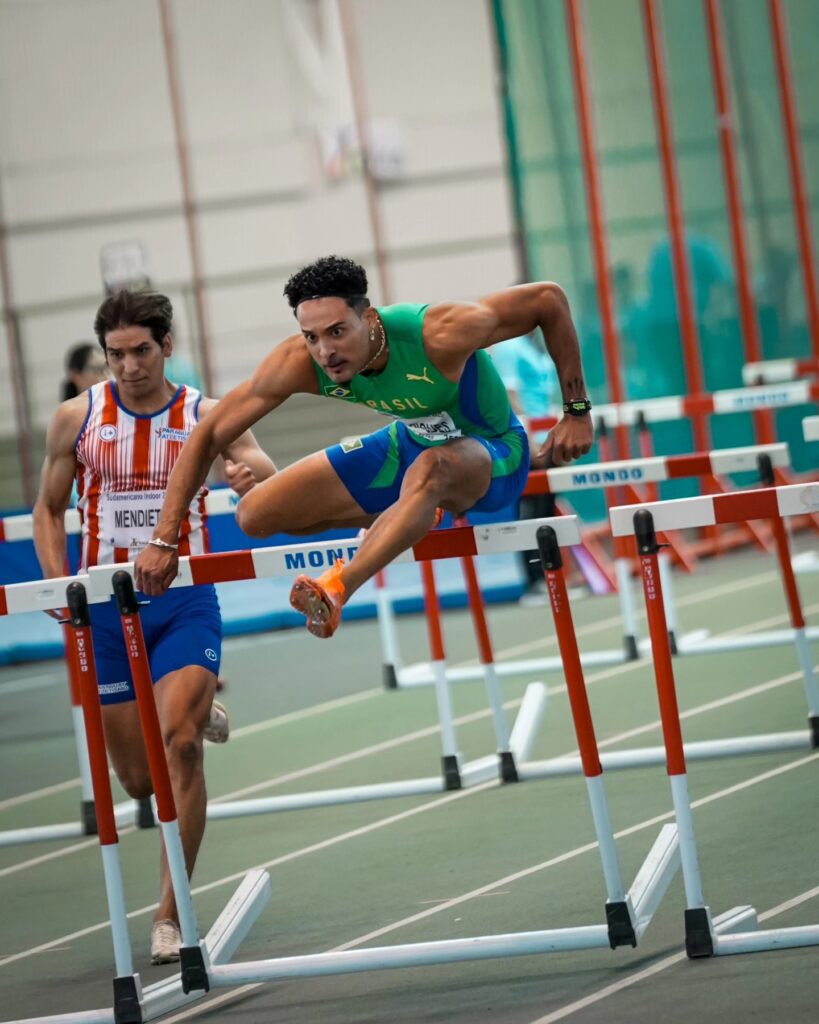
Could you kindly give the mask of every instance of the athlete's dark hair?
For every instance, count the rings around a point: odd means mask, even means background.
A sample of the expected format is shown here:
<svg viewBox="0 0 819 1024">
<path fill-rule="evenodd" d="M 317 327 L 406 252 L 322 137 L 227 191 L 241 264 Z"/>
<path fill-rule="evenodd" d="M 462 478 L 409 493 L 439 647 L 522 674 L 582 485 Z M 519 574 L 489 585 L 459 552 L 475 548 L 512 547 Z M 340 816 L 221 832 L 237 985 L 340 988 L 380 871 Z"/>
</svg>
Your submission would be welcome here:
<svg viewBox="0 0 819 1024">
<path fill-rule="evenodd" d="M 65 360 L 65 374 L 82 373 L 85 369 L 94 350 L 93 343 L 87 342 L 75 345 L 67 352 Z M 62 394 L 61 401 L 65 401 L 78 395 L 79 391 L 76 384 L 67 376 L 62 383 Z"/>
<path fill-rule="evenodd" d="M 347 304 L 360 313 L 371 304 L 367 296 L 367 277 L 364 268 L 350 259 L 331 255 L 319 259 L 301 269 L 292 275 L 285 285 L 284 292 L 294 313 L 301 302 L 312 298 L 335 297 L 343 298 Z"/>
<path fill-rule="evenodd" d="M 100 306 L 94 322 L 94 330 L 102 349 L 106 349 L 105 339 L 106 334 L 119 328 L 138 326 L 147 328 L 156 342 L 162 346 L 165 337 L 171 330 L 173 312 L 170 300 L 164 294 L 148 291 L 131 291 L 123 289 L 108 297 Z"/>
</svg>

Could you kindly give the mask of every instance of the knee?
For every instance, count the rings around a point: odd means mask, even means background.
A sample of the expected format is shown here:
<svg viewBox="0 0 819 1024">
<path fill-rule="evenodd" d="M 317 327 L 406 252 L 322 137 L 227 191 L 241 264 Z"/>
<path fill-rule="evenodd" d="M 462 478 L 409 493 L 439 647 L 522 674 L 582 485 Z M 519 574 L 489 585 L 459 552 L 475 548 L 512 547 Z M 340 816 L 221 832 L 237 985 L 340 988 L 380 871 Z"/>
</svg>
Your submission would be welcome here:
<svg viewBox="0 0 819 1024">
<path fill-rule="evenodd" d="M 203 747 L 201 737 L 191 728 L 186 726 L 169 732 L 165 735 L 165 746 L 169 767 L 172 772 L 187 775 L 199 768 L 203 762 Z"/>
<path fill-rule="evenodd" d="M 261 503 L 253 497 L 252 491 L 239 501 L 235 511 L 236 523 L 245 534 L 251 537 L 263 537 L 268 536 L 270 532 L 262 523 L 261 510 Z"/>
<path fill-rule="evenodd" d="M 449 462 L 438 448 L 433 447 L 426 450 L 418 457 L 405 477 L 407 484 L 421 490 L 438 492 L 442 490 L 447 480 L 449 471 Z"/>
<path fill-rule="evenodd" d="M 148 798 L 154 793 L 149 771 L 139 769 L 132 766 L 127 766 L 117 771 L 117 778 L 128 796 L 136 800 L 143 800 Z"/>
</svg>

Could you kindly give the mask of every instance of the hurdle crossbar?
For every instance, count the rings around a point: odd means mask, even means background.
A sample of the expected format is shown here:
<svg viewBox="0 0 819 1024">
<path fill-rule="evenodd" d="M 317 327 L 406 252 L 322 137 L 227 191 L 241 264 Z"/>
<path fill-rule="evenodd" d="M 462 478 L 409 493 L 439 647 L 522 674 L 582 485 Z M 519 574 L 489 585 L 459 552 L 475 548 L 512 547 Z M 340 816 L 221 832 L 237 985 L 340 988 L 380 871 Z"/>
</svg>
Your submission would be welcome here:
<svg viewBox="0 0 819 1024">
<path fill-rule="evenodd" d="M 529 476 L 524 494 L 559 493 L 626 486 L 633 487 L 670 480 L 760 470 L 760 459 L 767 459 L 775 470 L 790 466 L 788 447 L 784 442 L 672 456 L 656 456 L 534 471 Z M 581 657 L 584 667 L 603 667 L 635 660 L 647 650 L 647 644 L 640 640 L 631 578 L 632 570 L 631 560 L 622 553 L 615 558 L 620 612 L 623 622 L 623 648 L 582 652 Z M 385 617 L 381 607 L 389 603 L 383 586 L 378 589 L 382 636 L 385 661 L 384 674 L 391 688 L 410 688 L 434 684 L 435 675 L 431 663 L 425 662 L 401 665 L 397 632 L 393 616 Z M 562 671 L 562 661 L 557 655 L 497 663 L 494 670 L 501 677 L 523 674 Z M 750 646 L 774 646 L 792 643 L 792 634 L 771 631 L 758 638 L 741 638 L 719 642 Z M 700 634 L 677 636 L 675 617 L 669 604 L 670 629 L 675 643 L 688 652 L 708 648 Z M 446 669 L 450 682 L 473 681 L 482 677 L 481 666 L 460 666 Z M 672 594 L 669 564 L 664 557 L 661 563 L 666 590 Z"/>
<path fill-rule="evenodd" d="M 604 422 L 608 428 L 619 426 L 636 426 L 642 421 L 649 423 L 688 419 L 693 416 L 714 415 L 790 407 L 819 402 L 819 381 L 799 380 L 755 387 L 719 390 L 709 394 L 695 394 L 684 396 L 671 396 L 632 401 L 619 404 L 610 403 L 595 406 L 592 416 L 597 423 Z M 542 429 L 554 419 L 555 411 L 551 409 L 545 418 L 534 417 L 527 422 L 530 429 Z"/>
<path fill-rule="evenodd" d="M 783 358 L 781 359 L 758 361 L 746 363 L 743 367 L 742 372 L 743 383 L 747 386 L 751 386 L 763 384 L 779 384 L 793 381 L 803 376 L 819 375 L 819 359 L 813 358 Z"/>
<path fill-rule="evenodd" d="M 804 438 L 807 441 L 819 441 L 819 416 L 804 417 L 802 422 Z"/>
</svg>

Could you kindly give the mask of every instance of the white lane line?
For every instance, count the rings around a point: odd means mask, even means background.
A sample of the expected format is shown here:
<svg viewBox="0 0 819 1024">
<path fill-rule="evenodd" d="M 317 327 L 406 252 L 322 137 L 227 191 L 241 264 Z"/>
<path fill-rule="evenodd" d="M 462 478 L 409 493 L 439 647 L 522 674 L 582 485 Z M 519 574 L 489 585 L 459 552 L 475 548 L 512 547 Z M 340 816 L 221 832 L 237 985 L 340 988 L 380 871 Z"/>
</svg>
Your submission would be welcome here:
<svg viewBox="0 0 819 1024">
<path fill-rule="evenodd" d="M 493 787 L 497 784 L 493 781 L 475 787 L 452 793 L 390 816 L 279 856 L 256 866 L 263 869 L 270 869 L 332 847 L 348 840 L 357 838 Z M 595 849 L 597 845 L 594 841 L 502 878 L 456 898 L 369 933 L 334 949 L 348 949 L 427 917 L 552 866 L 565 862 Z M 695 808 L 736 793 L 814 761 L 819 757 L 816 753 L 760 774 L 691 803 Z M 34 955 L 63 943 L 70 942 L 109 927 L 109 921 L 104 921 L 15 954 L 0 959 L 0 967 Z M 622 838 L 673 818 L 673 809 L 615 833 L 615 838 Z M 194 896 L 240 881 L 248 869 L 244 869 L 192 889 Z M 154 903 L 128 913 L 129 919 L 152 913 L 157 905 Z"/>
<path fill-rule="evenodd" d="M 287 713 L 256 723 L 251 724 L 231 730 L 231 740 L 240 738 L 314 717 L 325 713 L 372 699 L 386 693 L 382 686 L 337 698 L 312 706 Z"/>
<path fill-rule="evenodd" d="M 60 669 L 55 668 L 54 673 L 13 679 L 0 682 L 0 697 L 15 693 L 61 685 L 67 686 L 65 672 Z"/>
<path fill-rule="evenodd" d="M 597 842 L 591 842 L 526 869 L 522 870 L 464 894 L 332 948 L 331 952 L 339 952 L 358 947 L 373 940 L 480 896 L 484 896 L 499 888 L 597 849 Z M 693 808 L 710 803 L 817 760 L 817 753 L 751 778 L 743 782 L 712 794 L 692 803 Z M 263 982 L 246 986 L 205 1001 L 165 1020 L 165 1024 L 187 1020 L 237 999 L 262 987 Z M 620 838 L 657 825 L 673 818 L 673 810 L 615 833 L 615 838 Z M 795 906 L 819 892 L 818 888 L 771 909 L 758 918 L 762 921 Z M 632 977 L 635 981 L 650 975 L 665 967 L 655 965 Z M 683 953 L 674 955 L 661 963 L 669 966 L 684 959 L 687 954 Z M 532 1024 L 547 1024 L 560 1017 L 547 1017 Z M 617 986 L 608 986 L 603 992 L 617 991 Z M 582 1001 L 577 1004 L 577 1010 L 588 1004 Z M 601 994 L 592 1003 L 606 996 Z"/>
<path fill-rule="evenodd" d="M 215 798 L 212 803 L 225 802 L 316 774 L 331 768 L 352 762 L 375 753 L 380 753 L 418 739 L 427 738 L 439 733 L 439 726 L 435 725 L 322 762 L 280 775 Z M 682 718 L 689 718 L 715 708 L 728 705 L 800 679 L 802 673 L 796 672 L 680 713 Z M 36 867 L 96 844 L 94 840 L 67 845 L 37 858 L 27 859 L 0 869 L 0 878 Z M 647 667 L 648 662 L 628 662 L 602 670 L 586 678 L 587 686 L 619 676 L 639 667 Z M 599 741 L 599 747 L 607 747 L 622 741 L 661 728 L 660 720 L 656 720 Z M 456 725 L 470 724 L 490 715 L 489 708 L 456 718 Z M 549 695 L 554 696 L 567 692 L 565 683 L 547 688 Z M 504 709 L 512 710 L 522 702 L 519 698 L 504 703 Z M 576 756 L 578 752 L 576 748 L 565 756 Z M 120 835 L 128 834 L 133 828 L 121 830 Z"/>
<path fill-rule="evenodd" d="M 271 718 L 259 723 L 254 723 L 232 730 L 232 740 L 311 717 L 338 708 L 376 697 L 385 691 L 379 687 Z M 550 636 L 501 650 L 494 655 L 498 661 L 556 643 L 556 635 Z M 718 586 L 694 595 L 690 595 L 677 601 L 678 607 L 725 595 L 736 590 L 738 582 Z M 50 786 L 26 794 L 22 794 L 0 803 L 0 810 L 47 796 L 59 790 Z M 621 616 L 617 615 L 579 628 L 575 631 L 578 637 L 587 636 L 621 623 Z M 777 579 L 777 573 L 766 572 L 745 580 L 743 586 L 754 586 Z M 78 778 L 54 785 L 60 787 L 80 786 L 82 780 Z M 220 799 L 227 800 L 256 790 L 249 788 Z M 760 628 L 769 621 L 762 620 L 742 629 Z M 470 659 L 455 664 L 462 666 L 477 664 L 477 659 Z M 588 683 L 606 677 L 602 673 L 588 678 Z M 643 662 L 627 663 L 630 667 L 637 667 Z M 564 691 L 563 687 L 549 692 L 555 694 Z M 818 610 L 818 605 L 805 611 Z M 645 618 L 644 609 L 640 614 Z"/>
<path fill-rule="evenodd" d="M 719 585 L 675 600 L 675 608 L 699 605 L 704 601 L 722 597 L 734 593 L 738 589 L 746 589 L 778 580 L 778 573 L 767 571 L 745 579 Z M 552 635 L 535 640 L 523 642 L 498 653 L 495 659 L 510 658 L 556 644 L 556 636 Z M 618 614 L 583 626 L 575 630 L 577 637 L 587 636 L 622 625 L 622 617 Z M 645 607 L 638 607 L 636 617 L 642 621 L 646 618 Z M 477 657 L 459 664 L 470 666 L 479 664 Z"/>
<path fill-rule="evenodd" d="M 288 713 L 232 730 L 231 740 L 286 725 L 371 699 L 384 693 L 383 688 L 375 688 L 325 702 L 313 706 Z M 54 793 L 80 785 L 82 780 L 79 777 L 0 801 L 0 811 L 31 801 L 46 797 Z"/>
<path fill-rule="evenodd" d="M 0 801 L 0 811 L 55 794 L 75 787 L 80 785 L 81 781 L 79 777 L 54 784 L 49 786 Z"/>
<path fill-rule="evenodd" d="M 610 984 L 585 997 L 537 1019 L 530 1024 L 553 1024 L 570 1016 L 575 1013 L 655 975 L 687 959 L 685 951 L 667 957 L 645 969 Z M 758 915 L 760 923 L 769 920 L 786 912 L 819 895 L 819 887 L 815 887 Z M 179 1016 L 171 1020 L 180 1020 Z"/>
</svg>

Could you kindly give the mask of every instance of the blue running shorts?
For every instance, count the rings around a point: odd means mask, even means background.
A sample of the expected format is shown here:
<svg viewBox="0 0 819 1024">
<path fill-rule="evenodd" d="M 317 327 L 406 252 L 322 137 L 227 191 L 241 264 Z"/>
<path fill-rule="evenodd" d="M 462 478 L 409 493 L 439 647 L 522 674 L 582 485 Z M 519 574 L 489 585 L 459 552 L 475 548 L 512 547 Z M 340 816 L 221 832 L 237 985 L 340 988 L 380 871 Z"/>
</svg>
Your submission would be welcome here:
<svg viewBox="0 0 819 1024">
<path fill-rule="evenodd" d="M 374 433 L 329 447 L 326 451 L 329 461 L 345 486 L 364 511 L 369 514 L 380 513 L 397 501 L 406 471 L 428 446 L 419 443 L 399 419 Z M 491 438 L 469 435 L 486 448 L 493 462 L 493 475 L 488 490 L 473 507 L 474 511 L 489 512 L 498 510 L 517 501 L 527 480 L 529 468 L 529 444 L 524 429 L 515 423 L 503 436 Z M 503 472 L 506 460 L 514 461 L 518 451 L 520 460 L 510 472 Z"/>
<path fill-rule="evenodd" d="M 155 683 L 169 673 L 193 665 L 200 666 L 218 676 L 221 656 L 221 619 L 218 601 L 213 585 L 200 585 L 170 590 L 158 598 L 147 598 L 138 591 L 137 598 L 148 603 L 140 606 L 140 619 L 148 654 L 152 678 Z M 107 705 L 133 701 L 135 694 L 117 606 L 113 597 L 108 604 L 90 605 L 93 644 L 101 705 Z"/>
</svg>

